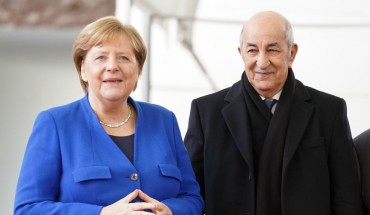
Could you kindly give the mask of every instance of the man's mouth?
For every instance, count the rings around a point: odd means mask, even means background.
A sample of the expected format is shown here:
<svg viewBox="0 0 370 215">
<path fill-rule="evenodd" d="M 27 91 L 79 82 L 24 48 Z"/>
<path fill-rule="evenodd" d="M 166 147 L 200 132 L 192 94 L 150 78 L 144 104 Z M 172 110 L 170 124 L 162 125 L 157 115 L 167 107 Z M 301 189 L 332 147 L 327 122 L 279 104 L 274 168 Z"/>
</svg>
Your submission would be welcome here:
<svg viewBox="0 0 370 215">
<path fill-rule="evenodd" d="M 108 80 L 103 80 L 104 83 L 115 83 L 122 82 L 122 80 L 116 79 L 110 79 Z"/>
</svg>

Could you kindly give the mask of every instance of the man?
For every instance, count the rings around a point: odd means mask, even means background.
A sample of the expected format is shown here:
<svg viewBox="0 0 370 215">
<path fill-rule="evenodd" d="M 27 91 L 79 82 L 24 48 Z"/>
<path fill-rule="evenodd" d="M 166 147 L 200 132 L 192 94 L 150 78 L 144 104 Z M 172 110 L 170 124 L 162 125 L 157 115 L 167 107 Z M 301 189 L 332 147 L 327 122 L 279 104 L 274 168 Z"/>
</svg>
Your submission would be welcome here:
<svg viewBox="0 0 370 215">
<path fill-rule="evenodd" d="M 361 133 L 357 136 L 354 139 L 354 145 L 356 150 L 360 168 L 361 185 L 362 191 L 362 195 L 364 206 L 364 215 L 370 215 L 370 129 L 367 129 L 367 130 Z"/>
<path fill-rule="evenodd" d="M 298 48 L 293 39 L 293 34 L 290 23 L 280 14 L 266 10 L 255 15 L 243 25 L 239 52 L 245 64 L 245 70 L 240 80 L 231 87 L 197 99 L 192 102 L 188 131 L 185 137 L 185 142 L 206 204 L 205 215 L 361 215 L 360 187 L 351 134 L 346 113 L 346 105 L 344 100 L 303 85 L 300 81 L 295 79 L 292 67 Z M 277 104 L 272 104 L 271 110 L 265 104 L 264 99 L 277 100 Z"/>
</svg>

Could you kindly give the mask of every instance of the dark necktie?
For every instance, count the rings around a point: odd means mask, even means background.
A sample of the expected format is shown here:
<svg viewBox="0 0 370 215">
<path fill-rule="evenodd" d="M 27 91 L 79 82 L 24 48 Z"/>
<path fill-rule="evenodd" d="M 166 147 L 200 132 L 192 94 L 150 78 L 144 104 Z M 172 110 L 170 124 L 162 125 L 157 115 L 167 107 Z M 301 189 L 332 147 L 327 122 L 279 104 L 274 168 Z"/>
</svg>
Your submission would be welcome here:
<svg viewBox="0 0 370 215">
<path fill-rule="evenodd" d="M 266 105 L 269 109 L 270 111 L 274 105 L 275 104 L 276 104 L 278 100 L 274 99 L 265 99 L 264 101 Z"/>
</svg>

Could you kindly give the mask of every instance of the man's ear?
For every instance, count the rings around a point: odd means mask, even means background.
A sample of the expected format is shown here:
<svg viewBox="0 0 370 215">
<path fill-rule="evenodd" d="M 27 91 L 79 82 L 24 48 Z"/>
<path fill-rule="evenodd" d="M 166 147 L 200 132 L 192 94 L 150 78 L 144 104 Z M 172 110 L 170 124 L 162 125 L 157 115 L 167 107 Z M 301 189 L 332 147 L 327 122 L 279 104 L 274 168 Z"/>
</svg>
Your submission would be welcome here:
<svg viewBox="0 0 370 215">
<path fill-rule="evenodd" d="M 295 59 L 296 55 L 298 51 L 298 46 L 297 44 L 293 44 L 292 49 L 291 47 L 289 62 L 289 67 L 292 68 L 293 63 Z"/>
<path fill-rule="evenodd" d="M 291 50 L 290 57 L 290 61 L 292 61 L 293 62 L 295 58 L 298 51 L 298 45 L 294 43 Z"/>
</svg>

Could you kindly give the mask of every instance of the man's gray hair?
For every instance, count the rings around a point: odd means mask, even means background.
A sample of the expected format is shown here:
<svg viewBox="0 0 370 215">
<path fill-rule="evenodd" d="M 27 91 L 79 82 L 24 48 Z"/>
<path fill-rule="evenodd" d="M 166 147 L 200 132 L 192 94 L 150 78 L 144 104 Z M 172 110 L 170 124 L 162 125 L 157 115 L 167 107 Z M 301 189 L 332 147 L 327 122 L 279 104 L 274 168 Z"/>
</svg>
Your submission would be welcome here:
<svg viewBox="0 0 370 215">
<path fill-rule="evenodd" d="M 291 50 L 293 46 L 294 42 L 294 36 L 292 27 L 290 23 L 288 22 L 286 22 L 285 31 L 285 38 L 288 45 L 289 50 Z M 244 48 L 243 47 L 243 38 L 244 24 L 243 26 L 240 35 L 239 41 L 240 45 L 240 49 Z"/>
</svg>

